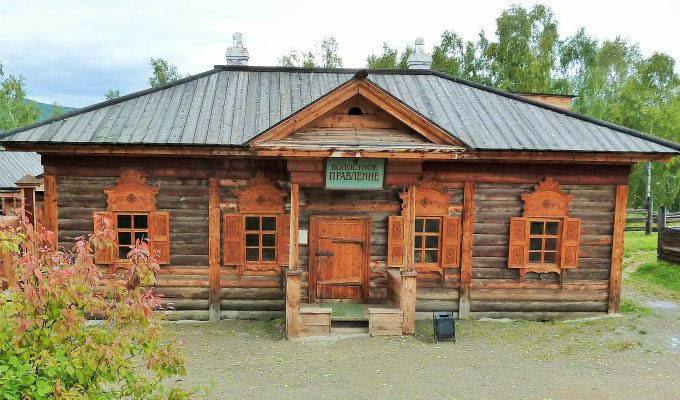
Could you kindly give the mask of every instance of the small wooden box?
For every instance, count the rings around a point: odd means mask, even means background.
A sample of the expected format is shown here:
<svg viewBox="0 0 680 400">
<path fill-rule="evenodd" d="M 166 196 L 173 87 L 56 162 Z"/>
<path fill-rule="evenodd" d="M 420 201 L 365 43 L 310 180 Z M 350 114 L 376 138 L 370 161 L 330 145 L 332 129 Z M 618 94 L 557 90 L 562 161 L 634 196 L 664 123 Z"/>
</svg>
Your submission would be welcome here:
<svg viewBox="0 0 680 400">
<path fill-rule="evenodd" d="M 386 308 L 368 308 L 369 314 L 369 332 L 371 336 L 378 336 L 395 335 L 399 336 L 403 334 L 403 313 L 400 309 Z"/>
</svg>

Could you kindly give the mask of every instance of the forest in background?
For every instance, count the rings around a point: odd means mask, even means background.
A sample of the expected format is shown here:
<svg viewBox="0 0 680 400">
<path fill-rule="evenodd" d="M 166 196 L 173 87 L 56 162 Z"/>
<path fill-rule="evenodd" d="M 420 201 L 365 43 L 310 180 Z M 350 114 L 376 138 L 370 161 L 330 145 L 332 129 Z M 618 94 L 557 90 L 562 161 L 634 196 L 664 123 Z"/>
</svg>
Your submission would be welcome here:
<svg viewBox="0 0 680 400">
<path fill-rule="evenodd" d="M 475 40 L 466 40 L 453 30 L 443 32 L 439 43 L 432 48 L 432 68 L 457 77 L 512 92 L 574 94 L 573 111 L 674 141 L 680 142 L 680 78 L 674 58 L 658 51 L 646 57 L 636 43 L 618 36 L 602 41 L 591 37 L 584 28 L 565 38 L 559 36 L 557 18 L 547 6 L 537 5 L 529 9 L 516 5 L 504 10 L 496 20 L 496 28 L 492 35 L 481 31 Z M 40 109 L 26 101 L 22 78 L 17 75 L 5 76 L 0 63 L 0 132 L 33 122 L 40 118 Z M 680 211 L 680 156 L 671 163 L 652 163 L 652 195 L 656 209 L 661 203 Z M 279 60 L 280 66 L 325 67 L 342 67 L 339 44 L 333 36 L 322 40 L 317 49 L 283 54 Z M 381 50 L 367 57 L 367 67 L 372 68 L 406 68 L 406 61 L 413 48 L 398 49 L 385 42 Z M 185 76 L 179 73 L 176 66 L 161 58 L 150 58 L 150 86 L 157 87 Z M 645 205 L 647 175 L 644 164 L 634 166 L 630 181 L 629 208 L 641 208 Z M 103 96 L 107 99 L 118 97 L 121 92 L 112 89 Z M 57 105 L 54 114 L 64 111 Z"/>
</svg>

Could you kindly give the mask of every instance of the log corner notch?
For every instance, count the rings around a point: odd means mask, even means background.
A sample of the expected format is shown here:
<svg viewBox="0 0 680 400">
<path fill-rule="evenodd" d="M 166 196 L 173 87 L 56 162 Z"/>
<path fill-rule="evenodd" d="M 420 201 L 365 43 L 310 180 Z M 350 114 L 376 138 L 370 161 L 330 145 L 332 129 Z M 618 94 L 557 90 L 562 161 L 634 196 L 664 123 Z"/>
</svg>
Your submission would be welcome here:
<svg viewBox="0 0 680 400">
<path fill-rule="evenodd" d="M 619 311 L 622 279 L 623 250 L 626 219 L 628 191 L 628 185 L 616 185 L 614 224 L 612 250 L 611 265 L 609 287 L 608 313 L 615 313 Z"/>
<path fill-rule="evenodd" d="M 220 286 L 220 196 L 219 192 L 220 188 L 220 182 L 218 178 L 209 178 L 209 318 L 212 322 L 220 320 L 221 309 Z"/>
</svg>

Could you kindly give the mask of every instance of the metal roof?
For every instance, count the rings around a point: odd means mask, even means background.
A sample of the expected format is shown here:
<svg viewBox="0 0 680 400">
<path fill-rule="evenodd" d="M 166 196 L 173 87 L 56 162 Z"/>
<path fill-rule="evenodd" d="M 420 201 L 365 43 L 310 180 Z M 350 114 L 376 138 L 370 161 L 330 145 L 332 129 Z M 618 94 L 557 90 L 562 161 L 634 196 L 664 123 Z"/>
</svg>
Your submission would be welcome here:
<svg viewBox="0 0 680 400">
<path fill-rule="evenodd" d="M 58 117 L 0 135 L 0 142 L 79 144 L 149 144 L 241 146 L 279 122 L 294 114 L 354 77 L 356 73 L 365 70 L 218 66 L 212 70 L 186 78 L 163 87 L 146 90 L 64 114 Z M 475 150 L 570 151 L 588 152 L 677 153 L 680 145 L 622 127 L 547 105 L 516 95 L 462 80 L 432 70 L 368 70 L 368 79 L 403 103 Z"/>
<path fill-rule="evenodd" d="M 15 182 L 27 175 L 34 177 L 43 174 L 43 167 L 41 164 L 41 157 L 37 153 L 29 152 L 17 152 L 5 151 L 0 149 L 0 189 L 16 188 Z"/>
</svg>

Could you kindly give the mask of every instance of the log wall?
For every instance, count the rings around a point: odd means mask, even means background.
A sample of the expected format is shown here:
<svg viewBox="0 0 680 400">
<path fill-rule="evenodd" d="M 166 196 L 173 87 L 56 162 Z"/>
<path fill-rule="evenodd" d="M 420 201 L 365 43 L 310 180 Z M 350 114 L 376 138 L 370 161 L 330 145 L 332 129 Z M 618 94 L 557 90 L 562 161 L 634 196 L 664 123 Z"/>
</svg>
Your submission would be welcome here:
<svg viewBox="0 0 680 400">
<path fill-rule="evenodd" d="M 562 282 L 558 273 L 537 273 L 527 272 L 524 283 L 520 283 L 518 270 L 507 268 L 509 229 L 510 217 L 521 216 L 524 204 L 520 194 L 532 192 L 535 188 L 529 184 L 497 184 L 477 183 L 475 193 L 475 215 L 471 299 L 471 312 L 512 312 L 607 311 L 608 287 L 611 262 L 615 198 L 615 185 L 563 185 L 564 192 L 575 196 L 571 203 L 570 216 L 582 219 L 578 269 L 567 270 Z"/>
</svg>

